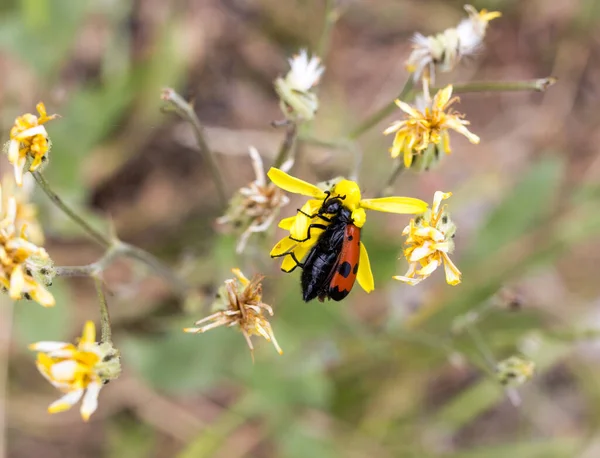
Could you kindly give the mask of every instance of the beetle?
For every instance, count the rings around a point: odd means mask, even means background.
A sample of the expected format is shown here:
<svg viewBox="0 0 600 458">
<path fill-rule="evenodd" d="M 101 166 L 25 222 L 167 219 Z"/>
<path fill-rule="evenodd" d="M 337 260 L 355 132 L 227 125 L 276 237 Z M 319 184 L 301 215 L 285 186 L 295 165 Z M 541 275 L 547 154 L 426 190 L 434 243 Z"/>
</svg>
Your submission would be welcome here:
<svg viewBox="0 0 600 458">
<path fill-rule="evenodd" d="M 350 292 L 355 282 L 359 264 L 360 252 L 360 236 L 361 230 L 353 221 L 351 211 L 343 205 L 344 196 L 327 197 L 316 215 L 305 215 L 311 218 L 318 218 L 330 224 L 327 225 L 316 223 L 311 224 L 308 229 L 307 236 L 304 240 L 291 239 L 302 243 L 311 238 L 311 229 L 319 229 L 324 231 L 318 236 L 316 244 L 311 248 L 303 262 L 295 258 L 294 253 L 289 253 L 296 263 L 296 267 L 301 267 L 303 271 L 301 277 L 303 299 L 306 303 L 316 298 L 323 302 L 326 298 L 338 301 L 344 299 Z"/>
</svg>

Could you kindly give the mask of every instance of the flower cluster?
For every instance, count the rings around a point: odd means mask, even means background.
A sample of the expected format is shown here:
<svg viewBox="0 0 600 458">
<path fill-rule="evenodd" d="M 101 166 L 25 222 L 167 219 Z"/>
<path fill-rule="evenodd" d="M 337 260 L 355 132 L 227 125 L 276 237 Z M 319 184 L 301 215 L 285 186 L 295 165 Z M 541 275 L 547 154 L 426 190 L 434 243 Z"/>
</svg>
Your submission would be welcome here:
<svg viewBox="0 0 600 458">
<path fill-rule="evenodd" d="M 522 385 L 531 379 L 535 372 L 535 364 L 533 361 L 517 356 L 512 356 L 497 363 L 496 372 L 498 381 L 505 386 L 514 387 Z"/>
<path fill-rule="evenodd" d="M 10 141 L 8 147 L 8 159 L 14 168 L 15 179 L 18 185 L 22 187 L 24 168 L 32 172 L 38 169 L 47 158 L 50 148 L 50 143 L 47 132 L 43 124 L 57 117 L 57 115 L 52 115 L 48 116 L 44 104 L 40 102 L 36 107 L 39 117 L 30 113 L 25 114 L 17 118 L 10 132 Z"/>
<path fill-rule="evenodd" d="M 288 204 L 289 200 L 278 187 L 271 182 L 267 182 L 261 157 L 255 147 L 250 147 L 249 150 L 256 179 L 247 186 L 240 188 L 231 200 L 226 214 L 216 221 L 221 224 L 230 224 L 242 230 L 236 249 L 239 254 L 243 251 L 251 234 L 266 231 L 272 224 L 278 213 L 280 208 Z"/>
<path fill-rule="evenodd" d="M 397 276 L 393 278 L 411 285 L 416 285 L 431 275 L 437 268 L 443 264 L 447 283 L 451 285 L 458 285 L 461 280 L 461 273 L 448 257 L 454 248 L 453 238 L 457 229 L 446 210 L 446 206 L 441 206 L 441 201 L 450 197 L 452 193 L 444 193 L 439 191 L 435 193 L 432 209 L 412 220 L 403 231 L 403 235 L 407 236 L 405 243 L 407 247 L 404 251 L 404 255 L 409 263 L 409 268 L 405 276 Z"/>
<path fill-rule="evenodd" d="M 462 58 L 476 52 L 480 47 L 484 39 L 488 24 L 492 20 L 501 16 L 501 13 L 493 11 L 489 12 L 484 9 L 479 12 L 471 5 L 464 5 L 469 17 L 463 20 L 456 28 L 450 28 L 439 34 L 432 36 L 425 36 L 417 32 L 413 38 L 413 50 L 406 64 L 407 70 L 413 74 L 414 81 L 424 78 L 434 82 L 436 67 L 442 72 L 450 72 Z"/>
<path fill-rule="evenodd" d="M 235 278 L 226 280 L 217 294 L 217 298 L 212 307 L 215 313 L 196 322 L 195 327 L 185 328 L 183 332 L 194 333 L 202 333 L 220 326 L 237 327 L 243 335 L 253 355 L 254 348 L 251 339 L 251 335 L 258 335 L 272 343 L 279 354 L 283 353 L 278 344 L 268 320 L 265 316 L 265 311 L 269 316 L 273 316 L 272 307 L 262 301 L 262 281 L 264 277 L 257 275 L 250 282 L 238 268 L 232 269 Z"/>
<path fill-rule="evenodd" d="M 27 227 L 22 224 L 27 222 L 17 221 L 17 200 L 10 195 L 0 209 L 1 218 L 0 223 L 0 284 L 13 300 L 26 299 L 31 299 L 46 307 L 55 306 L 55 300 L 51 293 L 45 288 L 51 280 L 52 263 L 45 249 L 40 247 L 29 241 L 26 235 Z"/>
<path fill-rule="evenodd" d="M 311 91 L 319 81 L 321 76 L 324 71 L 324 67 L 320 65 L 320 59 L 315 56 L 309 57 L 307 50 L 301 50 L 299 54 L 294 56 L 289 60 L 290 70 L 284 78 L 277 78 L 274 83 L 277 94 L 279 95 L 281 108 L 285 116 L 292 121 L 307 120 L 313 119 L 318 108 L 318 99 L 316 94 Z"/>
<path fill-rule="evenodd" d="M 121 371 L 119 352 L 108 343 L 100 344 L 96 342 L 96 330 L 93 322 L 87 321 L 84 326 L 82 335 L 77 345 L 63 342 L 45 341 L 35 343 L 29 346 L 30 350 L 38 352 L 36 365 L 41 374 L 55 387 L 66 394 L 48 407 L 48 413 L 58 413 L 69 409 L 83 398 L 80 410 L 82 420 L 87 421 L 97 408 L 99 394 L 103 385 L 118 377 Z"/>
</svg>

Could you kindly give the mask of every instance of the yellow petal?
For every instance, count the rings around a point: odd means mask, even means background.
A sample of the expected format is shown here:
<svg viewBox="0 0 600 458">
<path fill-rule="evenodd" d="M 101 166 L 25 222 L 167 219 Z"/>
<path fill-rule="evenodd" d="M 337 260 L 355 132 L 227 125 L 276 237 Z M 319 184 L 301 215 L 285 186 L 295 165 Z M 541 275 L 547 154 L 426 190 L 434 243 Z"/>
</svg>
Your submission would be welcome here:
<svg viewBox="0 0 600 458">
<path fill-rule="evenodd" d="M 438 213 L 440 209 L 440 206 L 442 201 L 447 199 L 452 196 L 452 193 L 450 192 L 445 193 L 441 191 L 436 191 L 434 195 L 433 203 L 432 208 L 432 214 L 436 216 L 436 218 L 438 217 Z"/>
<path fill-rule="evenodd" d="M 38 285 L 34 290 L 30 291 L 30 295 L 33 300 L 38 303 L 44 307 L 53 307 L 55 304 L 55 300 L 52 294 L 47 290 L 40 285 Z"/>
<path fill-rule="evenodd" d="M 83 394 L 83 389 L 80 390 L 72 391 L 66 394 L 61 398 L 53 403 L 48 407 L 48 413 L 56 413 L 64 411 L 69 409 L 76 403 L 80 400 Z"/>
<path fill-rule="evenodd" d="M 404 276 L 394 276 L 393 279 L 397 280 L 410 285 L 412 286 L 416 285 L 425 279 L 422 277 L 417 277 L 413 278 Z"/>
<path fill-rule="evenodd" d="M 446 278 L 447 283 L 454 286 L 461 282 L 461 273 L 458 269 L 453 263 L 450 259 L 447 253 L 442 253 L 444 262 L 444 266 Z"/>
<path fill-rule="evenodd" d="M 294 177 L 276 168 L 272 167 L 267 174 L 273 183 L 282 189 L 286 190 L 286 191 L 320 199 L 325 199 L 326 195 L 324 191 L 309 183 Z"/>
<path fill-rule="evenodd" d="M 316 243 L 318 239 L 311 239 L 310 241 L 299 245 L 293 252 L 296 259 L 301 262 Z M 291 255 L 286 256 L 281 265 L 281 270 L 287 272 L 291 271 L 297 264 Z"/>
<path fill-rule="evenodd" d="M 281 256 L 282 255 L 293 250 L 296 245 L 298 245 L 298 242 L 292 240 L 286 236 L 277 243 L 270 252 L 270 256 L 273 257 Z"/>
<path fill-rule="evenodd" d="M 96 342 L 96 332 L 95 325 L 93 321 L 87 321 L 85 322 L 80 342 L 80 344 L 91 344 Z"/>
<path fill-rule="evenodd" d="M 239 268 L 232 268 L 231 270 L 232 272 L 244 286 L 248 285 L 250 282 L 241 271 Z"/>
<path fill-rule="evenodd" d="M 374 290 L 374 281 L 369 259 L 367 250 L 363 242 L 360 242 L 360 252 L 359 265 L 357 275 L 357 280 L 362 289 L 368 293 Z"/>
<path fill-rule="evenodd" d="M 452 85 L 447 85 L 446 87 L 438 91 L 434 97 L 432 105 L 434 110 L 435 109 L 443 111 L 446 105 L 449 101 L 452 95 L 453 89 Z"/>
<path fill-rule="evenodd" d="M 410 105 L 397 99 L 394 102 L 399 108 L 413 118 L 421 118 L 422 116 L 421 112 L 420 112 L 414 108 Z"/>
<path fill-rule="evenodd" d="M 23 271 L 22 266 L 19 265 L 13 269 L 11 274 L 10 281 L 9 295 L 11 299 L 16 300 L 21 299 L 25 285 L 25 279 Z"/>
<path fill-rule="evenodd" d="M 292 217 L 285 218 L 280 221 L 278 225 L 279 228 L 286 230 L 290 230 L 290 229 L 294 223 L 296 218 L 296 216 L 292 216 Z"/>
<path fill-rule="evenodd" d="M 407 170 L 411 167 L 413 159 L 413 153 L 410 147 L 405 147 L 403 158 L 404 160 L 404 166 Z"/>
<path fill-rule="evenodd" d="M 361 207 L 366 209 L 384 212 L 403 214 L 417 214 L 425 212 L 428 207 L 427 203 L 419 199 L 407 197 L 384 197 L 386 198 L 366 199 L 362 200 L 360 204 Z"/>
</svg>

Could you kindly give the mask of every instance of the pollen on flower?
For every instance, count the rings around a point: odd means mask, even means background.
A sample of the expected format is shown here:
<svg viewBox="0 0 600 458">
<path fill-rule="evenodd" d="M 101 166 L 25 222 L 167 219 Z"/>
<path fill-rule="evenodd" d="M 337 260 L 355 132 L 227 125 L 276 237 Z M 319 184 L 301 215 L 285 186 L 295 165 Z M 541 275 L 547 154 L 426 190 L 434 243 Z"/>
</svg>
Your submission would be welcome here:
<svg viewBox="0 0 600 458">
<path fill-rule="evenodd" d="M 289 200 L 282 190 L 272 183 L 267 181 L 261 157 L 255 147 L 250 147 L 249 150 L 256 179 L 247 186 L 239 189 L 230 202 L 226 214 L 216 221 L 221 224 L 229 224 L 242 231 L 236 249 L 238 253 L 243 252 L 250 236 L 254 233 L 259 233 L 268 230 L 277 216 L 280 208 L 288 204 Z"/>
<path fill-rule="evenodd" d="M 98 407 L 98 396 L 103 385 L 109 381 L 117 378 L 121 371 L 119 352 L 109 343 L 97 343 L 94 322 L 88 321 L 84 326 L 82 335 L 76 345 L 64 342 L 43 341 L 35 343 L 29 346 L 30 350 L 38 352 L 36 364 L 39 371 L 52 385 L 65 394 L 47 408 L 49 413 L 58 413 L 69 409 L 83 398 L 80 411 L 83 420 L 87 422 Z"/>
<path fill-rule="evenodd" d="M 0 208 L 0 286 L 13 300 L 26 299 L 31 299 L 46 307 L 55 306 L 55 300 L 51 293 L 46 289 L 46 285 L 51 281 L 52 262 L 44 248 L 38 246 L 28 240 L 26 223 L 17 220 L 18 206 L 15 197 L 9 196 L 0 200 L 2 204 Z"/>
<path fill-rule="evenodd" d="M 453 130 L 465 136 L 471 143 L 478 144 L 480 140 L 478 136 L 470 132 L 467 127 L 470 123 L 461 114 L 454 112 L 451 106 L 458 101 L 458 97 L 452 97 L 453 85 L 448 85 L 443 89 L 439 90 L 430 102 L 422 101 L 423 107 L 414 107 L 400 100 L 395 101 L 396 105 L 405 113 L 405 119 L 395 122 L 384 131 L 384 135 L 395 134 L 392 146 L 390 150 L 391 157 L 395 158 L 402 154 L 405 168 L 410 168 L 415 157 L 421 155 L 431 144 L 441 149 L 447 154 L 451 154 L 449 131 Z"/>
<path fill-rule="evenodd" d="M 284 78 L 277 78 L 274 83 L 276 91 L 280 99 L 280 105 L 283 112 L 287 118 L 295 121 L 300 120 L 309 120 L 313 118 L 318 108 L 318 99 L 316 94 L 311 91 L 319 81 L 324 70 L 319 57 L 315 56 L 309 57 L 307 50 L 301 50 L 300 53 L 289 59 L 290 70 Z"/>
<path fill-rule="evenodd" d="M 481 47 L 488 25 L 490 21 L 501 16 L 501 12 L 489 12 L 484 9 L 479 12 L 471 5 L 464 5 L 469 16 L 461 21 L 457 28 L 450 28 L 439 34 L 428 36 L 416 33 L 413 38 L 413 50 L 406 63 L 407 70 L 412 73 L 414 81 L 424 78 L 433 82 L 435 78 L 435 70 L 438 69 L 442 72 L 449 72 L 455 67 L 462 57 L 473 54 Z"/>
<path fill-rule="evenodd" d="M 42 125 L 58 116 L 56 114 L 48 116 L 44 104 L 41 102 L 36 106 L 39 116 L 28 113 L 16 118 L 15 123 L 10 132 L 10 140 L 8 144 L 8 160 L 12 164 L 14 169 L 15 179 L 18 185 L 22 187 L 24 170 L 27 165 L 27 170 L 32 172 L 38 169 L 47 158 L 50 148 L 50 142 L 46 128 Z"/>
<path fill-rule="evenodd" d="M 239 269 L 235 268 L 231 270 L 236 278 L 225 280 L 224 285 L 220 288 L 213 306 L 215 313 L 196 322 L 195 327 L 185 328 L 183 332 L 194 333 L 202 333 L 221 326 L 232 327 L 237 327 L 242 333 L 252 354 L 254 349 L 251 339 L 251 335 L 258 335 L 272 343 L 279 354 L 283 353 L 276 339 L 271 326 L 265 313 L 273 317 L 273 308 L 262 301 L 262 281 L 264 277 L 257 274 L 252 280 L 248 280 Z"/>
<path fill-rule="evenodd" d="M 457 229 L 446 210 L 446 206 L 441 204 L 442 200 L 449 198 L 452 194 L 439 191 L 435 193 L 432 209 L 410 221 L 409 225 L 403 230 L 403 235 L 407 236 L 405 243 L 407 247 L 404 251 L 404 255 L 409 263 L 408 272 L 403 276 L 394 276 L 395 279 L 414 286 L 427 278 L 439 267 L 444 265 L 447 284 L 456 285 L 461 282 L 461 273 L 450 259 L 449 255 L 454 249 L 454 243 L 453 238 Z"/>
</svg>

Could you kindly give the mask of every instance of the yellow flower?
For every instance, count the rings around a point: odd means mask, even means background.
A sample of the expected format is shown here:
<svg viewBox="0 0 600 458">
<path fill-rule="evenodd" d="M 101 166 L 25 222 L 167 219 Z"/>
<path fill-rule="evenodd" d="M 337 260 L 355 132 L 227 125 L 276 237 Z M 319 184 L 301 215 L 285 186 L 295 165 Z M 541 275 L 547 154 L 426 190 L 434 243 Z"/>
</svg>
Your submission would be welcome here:
<svg viewBox="0 0 600 458">
<path fill-rule="evenodd" d="M 316 244 L 320 235 L 324 229 L 310 226 L 316 223 L 325 227 L 328 223 L 316 215 L 326 199 L 334 197 L 342 197 L 344 207 L 352 212 L 351 217 L 355 226 L 362 228 L 366 221 L 366 210 L 405 214 L 415 214 L 424 212 L 429 205 L 421 200 L 407 197 L 389 197 L 373 199 L 362 199 L 360 189 L 356 182 L 343 179 L 334 184 L 330 191 L 324 191 L 318 187 L 294 177 L 276 168 L 271 168 L 268 173 L 269 178 L 278 186 L 286 191 L 311 197 L 296 215 L 280 221 L 279 227 L 290 231 L 290 235 L 285 237 L 278 242 L 270 253 L 271 257 L 285 257 L 280 267 L 284 272 L 291 272 Z M 360 259 L 356 278 L 360 286 L 368 293 L 374 289 L 374 282 L 367 251 L 362 241 L 360 247 Z"/>
<path fill-rule="evenodd" d="M 449 107 L 459 99 L 457 97 L 452 98 L 453 85 L 448 85 L 434 96 L 431 106 L 421 110 L 414 108 L 408 104 L 399 100 L 395 101 L 396 105 L 407 115 L 405 120 L 395 122 L 384 131 L 385 135 L 396 133 L 391 150 L 391 158 L 397 158 L 402 152 L 405 167 L 410 168 L 414 156 L 422 153 L 430 144 L 441 145 L 446 154 L 451 153 L 449 134 L 448 130 L 453 130 L 467 137 L 471 143 L 478 144 L 481 139 L 466 128 L 469 122 L 463 119 L 461 115 L 455 112 Z"/>
<path fill-rule="evenodd" d="M 396 276 L 392 278 L 412 285 L 416 285 L 431 275 L 439 266 L 444 265 L 447 284 L 456 285 L 461 282 L 461 273 L 448 257 L 454 248 L 453 238 L 456 231 L 456 227 L 446 212 L 446 206 L 441 206 L 441 201 L 448 198 L 453 194 L 437 191 L 434 196 L 433 206 L 431 210 L 411 220 L 408 226 L 404 230 L 402 234 L 408 236 L 405 242 L 407 247 L 404 251 L 404 255 L 409 263 L 409 268 L 405 276 Z"/>
<path fill-rule="evenodd" d="M 37 170 L 45 159 L 50 148 L 49 138 L 46 130 L 43 124 L 57 117 L 57 115 L 48 116 L 44 105 L 41 101 L 36 107 L 40 117 L 28 113 L 16 118 L 15 123 L 10 132 L 10 140 L 8 148 L 8 159 L 14 168 L 15 179 L 18 185 L 22 187 L 23 177 L 23 170 L 29 160 L 31 161 L 28 170 L 33 171 Z"/>
<path fill-rule="evenodd" d="M 109 381 L 117 378 L 121 370 L 118 352 L 108 343 L 97 344 L 96 339 L 96 330 L 93 322 L 87 321 L 84 326 L 82 335 L 77 345 L 63 342 L 43 341 L 29 345 L 30 350 L 38 352 L 36 364 L 39 371 L 53 386 L 66 394 L 48 407 L 48 413 L 58 413 L 69 409 L 83 397 L 80 412 L 83 420 L 87 421 L 97 408 L 99 393 L 103 385 Z"/>
<path fill-rule="evenodd" d="M 239 269 L 235 268 L 231 270 L 236 278 L 226 280 L 224 286 L 220 288 L 212 310 L 218 310 L 211 315 L 195 322 L 196 327 L 185 328 L 183 332 L 194 333 L 202 333 L 220 326 L 237 326 L 244 336 L 252 354 L 254 349 L 250 336 L 255 335 L 261 336 L 273 344 L 279 354 L 283 353 L 278 344 L 270 324 L 264 314 L 266 312 L 273 317 L 273 311 L 271 306 L 262 302 L 262 286 L 261 282 L 264 277 L 257 274 L 250 282 Z"/>
<path fill-rule="evenodd" d="M 13 196 L 16 202 L 16 210 L 15 225 L 17 234 L 24 231 L 31 242 L 37 245 L 43 245 L 45 240 L 43 229 L 37 217 L 38 213 L 36 205 L 30 202 L 30 196 L 33 191 L 35 184 L 33 177 L 29 175 L 24 177 L 24 185 L 20 188 L 15 185 L 15 181 L 11 175 L 7 174 L 2 177 L 3 206 L 8 206 L 8 200 Z"/>
<path fill-rule="evenodd" d="M 261 157 L 253 146 L 249 150 L 256 177 L 255 181 L 251 182 L 248 186 L 241 188 L 231 200 L 226 214 L 216 220 L 220 225 L 229 223 L 243 231 L 239 239 L 236 250 L 239 254 L 243 251 L 251 234 L 266 231 L 274 221 L 281 207 L 286 206 L 289 200 L 282 191 L 272 183 L 267 182 Z"/>
<path fill-rule="evenodd" d="M 45 288 L 45 284 L 51 281 L 52 262 L 44 248 L 39 247 L 28 240 L 26 234 L 26 229 L 24 225 L 19 232 L 17 228 L 17 205 L 15 197 L 9 196 L 6 200 L 7 204 L 0 209 L 2 216 L 0 220 L 0 286 L 6 291 L 13 300 L 26 299 L 31 299 L 46 307 L 55 306 L 55 300 L 51 293 Z"/>
</svg>

